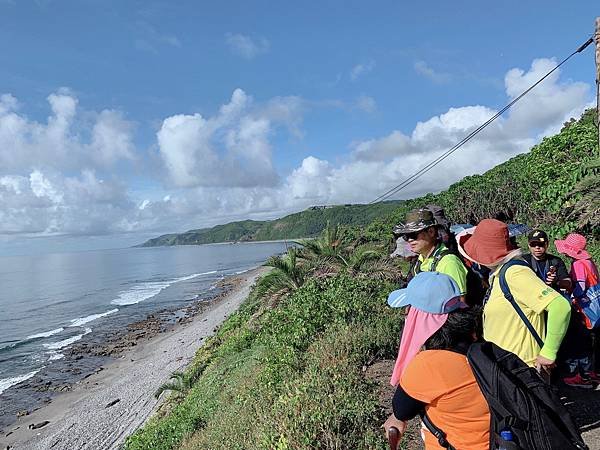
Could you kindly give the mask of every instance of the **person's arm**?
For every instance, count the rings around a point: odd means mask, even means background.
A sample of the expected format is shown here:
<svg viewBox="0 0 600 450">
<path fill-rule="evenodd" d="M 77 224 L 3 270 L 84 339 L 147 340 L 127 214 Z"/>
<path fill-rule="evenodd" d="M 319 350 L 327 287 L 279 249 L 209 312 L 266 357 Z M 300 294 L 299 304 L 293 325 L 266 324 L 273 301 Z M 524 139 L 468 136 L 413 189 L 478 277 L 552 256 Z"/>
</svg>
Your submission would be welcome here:
<svg viewBox="0 0 600 450">
<path fill-rule="evenodd" d="M 542 357 L 553 362 L 555 361 L 558 350 L 566 332 L 569 322 L 571 311 L 570 303 L 562 297 L 556 297 L 546 306 L 547 316 L 546 336 L 543 348 L 541 349 L 540 354 Z"/>
<path fill-rule="evenodd" d="M 389 416 L 383 426 L 385 430 L 386 436 L 389 440 L 389 430 L 393 427 L 397 429 L 399 433 L 398 440 L 400 440 L 406 429 L 407 421 L 417 416 L 420 412 L 424 410 L 424 403 L 415 399 L 405 392 L 399 384 L 394 395 L 392 403 L 393 409 L 393 414 Z"/>
<path fill-rule="evenodd" d="M 420 401 L 415 399 L 405 392 L 403 388 L 399 385 L 398 385 L 394 395 L 392 403 L 394 415 L 398 420 L 405 421 L 409 420 L 417 416 L 420 412 L 424 410 L 425 404 Z"/>
</svg>

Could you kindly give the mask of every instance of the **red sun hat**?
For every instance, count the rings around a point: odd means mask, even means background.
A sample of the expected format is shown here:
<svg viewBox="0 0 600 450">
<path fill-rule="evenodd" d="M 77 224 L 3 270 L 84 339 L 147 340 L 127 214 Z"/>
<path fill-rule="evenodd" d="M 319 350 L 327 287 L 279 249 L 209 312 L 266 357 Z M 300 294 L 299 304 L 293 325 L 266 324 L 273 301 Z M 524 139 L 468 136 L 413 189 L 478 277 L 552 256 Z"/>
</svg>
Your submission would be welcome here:
<svg viewBox="0 0 600 450">
<path fill-rule="evenodd" d="M 575 233 L 571 233 L 563 240 L 555 240 L 555 245 L 557 249 L 560 253 L 565 254 L 571 257 L 579 260 L 582 259 L 589 259 L 592 257 L 585 249 L 587 242 L 586 238 L 582 235 Z"/>
<path fill-rule="evenodd" d="M 458 247 L 461 253 L 469 259 L 479 264 L 487 266 L 493 266 L 501 262 L 507 255 L 515 250 L 514 246 L 510 242 L 508 227 L 505 223 L 495 219 L 484 219 L 473 229 L 472 233 L 461 233 L 457 238 Z"/>
</svg>

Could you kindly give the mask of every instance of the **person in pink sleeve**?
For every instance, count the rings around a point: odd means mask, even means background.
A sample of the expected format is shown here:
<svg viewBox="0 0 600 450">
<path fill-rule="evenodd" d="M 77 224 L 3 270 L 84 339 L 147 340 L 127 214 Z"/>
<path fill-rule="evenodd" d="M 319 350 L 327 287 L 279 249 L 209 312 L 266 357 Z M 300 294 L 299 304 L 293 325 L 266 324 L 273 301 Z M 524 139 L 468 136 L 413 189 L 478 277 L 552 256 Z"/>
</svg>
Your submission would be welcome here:
<svg viewBox="0 0 600 450">
<path fill-rule="evenodd" d="M 593 351 L 590 327 L 585 315 L 581 311 L 575 315 L 582 323 L 570 324 L 569 331 L 563 343 L 564 349 L 560 349 L 565 361 L 566 376 L 562 379 L 564 383 L 575 387 L 593 387 L 593 383 L 600 383 L 600 376 L 592 369 L 591 356 Z M 571 259 L 570 277 L 572 282 L 572 297 L 577 310 L 577 300 L 583 298 L 590 287 L 598 284 L 599 280 L 598 269 L 586 248 L 587 242 L 585 237 L 576 233 L 571 233 L 563 240 L 555 240 L 555 245 L 558 251 Z"/>
</svg>

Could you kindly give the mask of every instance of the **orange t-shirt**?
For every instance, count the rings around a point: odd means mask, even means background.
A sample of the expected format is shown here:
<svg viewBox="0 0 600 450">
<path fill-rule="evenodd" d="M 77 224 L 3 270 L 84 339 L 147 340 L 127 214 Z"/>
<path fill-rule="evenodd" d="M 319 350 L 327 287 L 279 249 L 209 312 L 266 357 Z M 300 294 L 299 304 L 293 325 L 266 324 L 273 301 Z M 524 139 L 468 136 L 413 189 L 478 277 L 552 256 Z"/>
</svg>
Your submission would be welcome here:
<svg viewBox="0 0 600 450">
<path fill-rule="evenodd" d="M 490 412 L 486 401 L 481 392 L 465 355 L 445 350 L 426 350 L 419 353 L 407 366 L 400 380 L 400 385 L 408 395 L 426 404 L 426 412 L 432 422 L 446 433 L 448 441 L 458 450 L 489 450 Z M 436 438 L 424 427 L 423 432 L 426 450 L 441 449 Z"/>
</svg>

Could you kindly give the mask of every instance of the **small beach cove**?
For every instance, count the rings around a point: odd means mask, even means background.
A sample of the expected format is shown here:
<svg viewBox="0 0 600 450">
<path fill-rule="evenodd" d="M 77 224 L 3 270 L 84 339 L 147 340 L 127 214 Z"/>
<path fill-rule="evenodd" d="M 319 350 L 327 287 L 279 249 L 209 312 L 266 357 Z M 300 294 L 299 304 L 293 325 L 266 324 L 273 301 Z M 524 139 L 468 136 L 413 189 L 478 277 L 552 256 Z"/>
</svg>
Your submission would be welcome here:
<svg viewBox="0 0 600 450">
<path fill-rule="evenodd" d="M 51 449 L 70 449 L 74 448 L 105 449 L 118 448 L 125 438 L 146 421 L 164 400 L 165 394 L 157 401 L 153 394 L 161 384 L 167 381 L 173 372 L 184 369 L 204 341 L 226 317 L 236 310 L 249 294 L 250 288 L 258 276 L 268 270 L 261 267 L 228 279 L 228 286 L 224 294 L 210 303 L 203 311 L 171 329 L 148 339 L 143 339 L 132 348 L 123 352 L 117 360 L 108 364 L 101 370 L 76 383 L 71 391 L 56 396 L 51 403 L 29 414 L 18 418 L 16 422 L 5 429 L 0 439 L 2 448 Z M 47 421 L 43 427 L 30 429 Z"/>
</svg>

